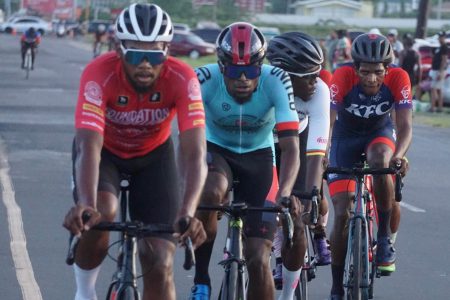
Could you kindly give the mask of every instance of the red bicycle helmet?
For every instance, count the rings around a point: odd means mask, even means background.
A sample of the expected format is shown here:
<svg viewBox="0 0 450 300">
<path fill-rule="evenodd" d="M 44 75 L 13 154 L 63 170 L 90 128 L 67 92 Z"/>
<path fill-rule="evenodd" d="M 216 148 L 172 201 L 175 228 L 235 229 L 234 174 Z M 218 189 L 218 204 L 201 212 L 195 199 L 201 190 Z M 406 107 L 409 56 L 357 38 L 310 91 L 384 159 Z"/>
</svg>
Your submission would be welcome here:
<svg viewBox="0 0 450 300">
<path fill-rule="evenodd" d="M 217 53 L 219 61 L 224 64 L 226 63 L 236 65 L 249 65 L 257 63 L 261 63 L 265 56 L 266 55 L 267 43 L 261 31 L 251 24 L 244 22 L 236 22 L 223 29 L 219 35 L 216 42 Z"/>
</svg>

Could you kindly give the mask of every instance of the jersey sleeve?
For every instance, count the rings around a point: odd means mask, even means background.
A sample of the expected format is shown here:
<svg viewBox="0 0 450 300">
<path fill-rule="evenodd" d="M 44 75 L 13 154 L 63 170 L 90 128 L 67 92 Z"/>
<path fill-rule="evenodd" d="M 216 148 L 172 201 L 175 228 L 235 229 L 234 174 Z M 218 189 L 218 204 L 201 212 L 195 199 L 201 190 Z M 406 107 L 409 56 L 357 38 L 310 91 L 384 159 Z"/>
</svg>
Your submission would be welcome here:
<svg viewBox="0 0 450 300">
<path fill-rule="evenodd" d="M 194 71 L 187 64 L 183 69 L 183 75 L 186 80 L 180 80 L 174 81 L 174 88 L 178 90 L 176 109 L 177 107 L 177 115 L 179 131 L 182 132 L 194 128 L 205 128 L 205 116 L 201 90 L 199 81 Z"/>
<path fill-rule="evenodd" d="M 316 92 L 313 99 L 310 100 L 312 105 L 309 112 L 309 127 L 306 156 L 318 155 L 325 156 L 329 136 L 330 120 L 330 93 L 327 85 L 323 81 L 318 81 Z"/>
<path fill-rule="evenodd" d="M 412 109 L 412 100 L 411 85 L 408 73 L 399 67 L 394 69 L 390 69 L 389 80 L 387 84 L 393 95 L 395 105 L 395 109 Z"/>
<path fill-rule="evenodd" d="M 336 110 L 336 111 L 340 110 L 343 104 L 344 96 L 351 90 L 352 86 L 352 80 L 348 79 L 352 78 L 353 68 L 350 66 L 342 66 L 335 71 L 332 77 L 330 88 L 331 104 L 331 109 Z"/>
<path fill-rule="evenodd" d="M 105 122 L 106 98 L 105 93 L 100 83 L 104 80 L 101 74 L 95 63 L 93 64 L 89 64 L 83 72 L 81 77 L 79 91 L 75 115 L 75 126 L 78 130 L 82 128 L 95 131 L 103 135 L 104 132 Z"/>
<path fill-rule="evenodd" d="M 288 74 L 284 71 L 276 75 L 272 75 L 267 78 L 264 83 L 267 87 L 267 88 L 271 93 L 270 97 L 273 99 L 275 110 L 275 115 L 276 127 L 279 137 L 283 136 L 282 131 L 292 131 L 296 134 L 298 133 L 299 121 L 295 106 L 293 88 Z"/>
</svg>

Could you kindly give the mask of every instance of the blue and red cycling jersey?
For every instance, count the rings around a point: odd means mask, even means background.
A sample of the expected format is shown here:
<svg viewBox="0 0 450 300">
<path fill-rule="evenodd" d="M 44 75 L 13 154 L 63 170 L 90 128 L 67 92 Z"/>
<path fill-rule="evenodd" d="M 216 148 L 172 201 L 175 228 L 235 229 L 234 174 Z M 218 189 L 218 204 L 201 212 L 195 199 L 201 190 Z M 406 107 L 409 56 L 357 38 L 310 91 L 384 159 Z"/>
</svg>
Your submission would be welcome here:
<svg viewBox="0 0 450 300">
<path fill-rule="evenodd" d="M 352 64 L 348 64 L 337 69 L 333 75 L 332 82 L 330 87 L 331 99 L 331 109 L 337 111 L 337 118 L 334 126 L 335 128 L 333 135 L 337 132 L 353 135 L 367 134 L 384 127 L 391 123 L 390 113 L 393 108 L 398 109 L 412 109 L 412 97 L 410 80 L 407 73 L 402 69 L 393 65 L 389 67 L 383 83 L 378 93 L 373 96 L 369 96 L 365 95 L 359 83 L 359 78 Z"/>
</svg>

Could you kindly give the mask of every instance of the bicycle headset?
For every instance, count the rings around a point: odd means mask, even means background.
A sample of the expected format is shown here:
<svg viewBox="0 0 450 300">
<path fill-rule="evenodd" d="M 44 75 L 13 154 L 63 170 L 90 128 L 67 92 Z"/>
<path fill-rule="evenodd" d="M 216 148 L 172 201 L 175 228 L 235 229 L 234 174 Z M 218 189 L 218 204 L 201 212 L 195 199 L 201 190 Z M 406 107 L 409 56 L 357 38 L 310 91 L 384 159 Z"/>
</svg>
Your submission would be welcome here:
<svg viewBox="0 0 450 300">
<path fill-rule="evenodd" d="M 173 38 L 173 25 L 170 16 L 157 5 L 153 4 L 136 4 L 136 3 L 129 6 L 127 9 L 123 10 L 117 19 L 116 24 L 116 38 L 122 41 L 127 40 L 149 42 L 170 42 Z"/>
<path fill-rule="evenodd" d="M 263 35 L 259 29 L 249 23 L 243 22 L 236 22 L 225 28 L 219 35 L 216 41 L 217 57 L 222 64 L 243 65 L 248 65 L 261 64 L 266 55 L 267 43 Z"/>
<path fill-rule="evenodd" d="M 368 33 L 359 35 L 352 43 L 351 55 L 353 60 L 355 64 L 363 63 L 383 63 L 385 66 L 393 62 L 394 54 L 392 47 L 389 41 L 385 36 L 376 34 L 366 34 Z"/>
<path fill-rule="evenodd" d="M 322 65 L 324 61 L 323 52 L 318 42 L 312 37 L 304 33 L 298 32 L 289 32 L 276 36 L 270 40 L 267 52 L 267 58 L 273 66 L 279 67 L 289 73 L 310 74 L 319 71 L 318 67 Z"/>
</svg>

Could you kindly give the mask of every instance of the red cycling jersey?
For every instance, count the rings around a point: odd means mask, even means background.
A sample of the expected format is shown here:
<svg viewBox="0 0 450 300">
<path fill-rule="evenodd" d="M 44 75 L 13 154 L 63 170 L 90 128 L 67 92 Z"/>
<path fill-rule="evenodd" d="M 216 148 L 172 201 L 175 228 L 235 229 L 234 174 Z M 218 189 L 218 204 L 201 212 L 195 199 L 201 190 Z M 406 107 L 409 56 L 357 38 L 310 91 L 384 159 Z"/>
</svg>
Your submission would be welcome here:
<svg viewBox="0 0 450 300">
<path fill-rule="evenodd" d="M 319 77 L 329 86 L 331 85 L 332 77 L 333 76 L 332 73 L 325 69 L 321 69 L 320 74 L 319 72 Z"/>
<path fill-rule="evenodd" d="M 88 65 L 81 76 L 80 86 L 75 118 L 75 125 L 77 129 L 83 128 L 95 131 L 104 136 L 104 147 L 121 158 L 130 158 L 145 155 L 166 141 L 171 133 L 171 121 L 177 112 L 179 132 L 193 128 L 205 126 L 204 112 L 199 82 L 195 73 L 188 65 L 170 56 L 165 63 L 158 78 L 151 89 L 145 93 L 137 93 L 128 80 L 124 72 L 121 60 L 116 53 L 112 52 L 99 57 Z"/>
</svg>

